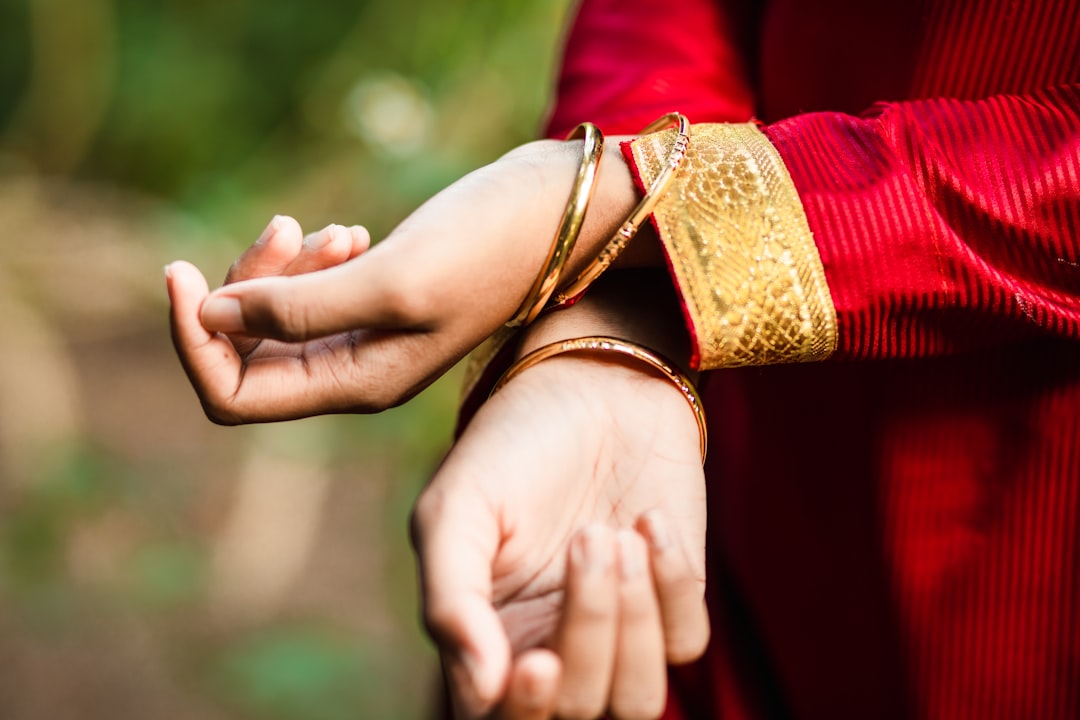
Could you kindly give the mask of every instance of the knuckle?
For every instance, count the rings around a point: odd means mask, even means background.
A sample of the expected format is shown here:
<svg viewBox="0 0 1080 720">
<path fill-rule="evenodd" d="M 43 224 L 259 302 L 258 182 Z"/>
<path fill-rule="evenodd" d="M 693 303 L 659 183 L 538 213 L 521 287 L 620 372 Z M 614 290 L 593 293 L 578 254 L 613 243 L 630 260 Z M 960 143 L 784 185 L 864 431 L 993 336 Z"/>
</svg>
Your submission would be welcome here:
<svg viewBox="0 0 1080 720">
<path fill-rule="evenodd" d="M 246 322 L 249 327 L 276 339 L 288 342 L 296 342 L 306 339 L 307 318 L 305 304 L 297 302 L 291 297 L 286 296 L 277 299 L 268 297 L 253 297 L 246 315 Z"/>
<path fill-rule="evenodd" d="M 286 342 L 299 342 L 306 338 L 307 321 L 305 307 L 302 303 L 297 303 L 290 298 L 277 305 L 272 305 L 269 317 L 277 337 Z"/>
<path fill-rule="evenodd" d="M 213 397 L 202 397 L 200 400 L 204 413 L 209 421 L 220 426 L 236 426 L 243 423 L 244 419 L 235 413 L 226 402 L 219 398 Z"/>
<path fill-rule="evenodd" d="M 613 621 L 617 611 L 617 605 L 604 593 L 578 593 L 574 599 L 572 611 L 576 622 L 588 625 L 598 625 Z"/>
<path fill-rule="evenodd" d="M 209 421 L 216 425 L 223 426 L 235 426 L 240 424 L 238 420 L 227 413 L 221 411 L 217 408 L 204 404 L 203 406 L 205 415 Z"/>
</svg>

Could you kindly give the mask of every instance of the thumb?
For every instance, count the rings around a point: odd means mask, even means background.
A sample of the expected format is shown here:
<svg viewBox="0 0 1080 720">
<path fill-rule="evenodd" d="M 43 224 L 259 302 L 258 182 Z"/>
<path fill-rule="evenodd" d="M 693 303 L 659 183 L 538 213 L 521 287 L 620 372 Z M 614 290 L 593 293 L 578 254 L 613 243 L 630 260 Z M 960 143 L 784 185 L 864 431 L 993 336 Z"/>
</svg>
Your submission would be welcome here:
<svg viewBox="0 0 1080 720">
<path fill-rule="evenodd" d="M 511 652 L 509 641 L 499 616 L 492 604 L 492 566 L 500 542 L 498 525 L 485 501 L 472 492 L 446 492 L 438 475 L 418 501 L 412 517 L 412 535 L 419 567 L 424 624 L 438 647 L 457 714 L 462 717 L 474 717 L 488 713 L 504 693 L 510 672 Z"/>
<path fill-rule="evenodd" d="M 368 252 L 333 267 L 297 275 L 257 278 L 226 285 L 211 293 L 202 306 L 201 322 L 209 330 L 227 333 L 238 333 L 293 342 L 317 338 L 359 328 L 386 329 L 421 329 L 435 319 L 428 298 L 431 288 L 417 287 L 410 279 L 410 273 L 401 271 L 400 253 L 389 252 L 381 245 Z"/>
</svg>

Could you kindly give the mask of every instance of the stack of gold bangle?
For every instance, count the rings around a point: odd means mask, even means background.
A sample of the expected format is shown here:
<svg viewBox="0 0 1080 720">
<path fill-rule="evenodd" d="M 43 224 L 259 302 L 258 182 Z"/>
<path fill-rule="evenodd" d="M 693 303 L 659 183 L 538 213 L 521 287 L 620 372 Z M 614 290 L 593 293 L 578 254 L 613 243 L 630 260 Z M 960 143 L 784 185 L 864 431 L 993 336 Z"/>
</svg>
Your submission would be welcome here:
<svg viewBox="0 0 1080 720">
<path fill-rule="evenodd" d="M 674 122 L 677 127 L 676 139 L 664 166 L 643 198 L 596 258 L 566 287 L 554 296 L 555 305 L 562 305 L 581 294 L 610 266 L 626 247 L 669 188 L 689 146 L 690 123 L 682 113 L 673 112 L 663 116 L 642 130 L 642 135 L 661 130 Z"/>
<path fill-rule="evenodd" d="M 643 129 L 641 134 L 659 131 L 672 124 L 676 124 L 676 138 L 663 168 L 634 210 L 593 261 L 563 289 L 556 294 L 563 270 L 579 235 L 593 190 L 603 149 L 603 136 L 597 127 L 589 122 L 579 125 L 567 139 L 584 138 L 582 162 L 560 225 L 541 274 L 537 277 L 521 305 L 501 333 L 500 345 L 515 333 L 513 328 L 529 325 L 543 310 L 552 297 L 556 306 L 563 305 L 582 294 L 618 257 L 667 191 L 688 149 L 690 125 L 685 115 L 673 112 L 665 115 Z M 505 372 L 491 391 L 492 395 L 519 374 L 544 360 L 561 354 L 587 352 L 616 353 L 646 364 L 665 377 L 678 388 L 694 412 L 699 431 L 701 456 L 704 463 L 707 447 L 707 432 L 705 416 L 700 397 L 689 378 L 672 362 L 645 347 L 615 337 L 591 336 L 552 343 L 523 356 Z"/>
<path fill-rule="evenodd" d="M 673 363 L 662 356 L 647 348 L 622 339 L 604 336 L 590 336 L 557 342 L 540 347 L 519 359 L 500 378 L 491 391 L 492 396 L 516 376 L 543 361 L 561 354 L 586 352 L 617 353 L 644 363 L 657 371 L 673 383 L 680 391 L 694 412 L 699 432 L 701 458 L 704 463 L 707 450 L 707 430 L 705 414 L 699 394 L 688 377 Z"/>
<path fill-rule="evenodd" d="M 568 141 L 584 136 L 583 158 L 561 223 L 546 260 L 544 270 L 536 279 L 521 305 L 507 325 L 513 327 L 529 324 L 539 315 L 557 287 L 567 260 L 570 255 L 580 233 L 586 211 L 595 187 L 595 181 L 603 149 L 603 135 L 593 123 L 582 123 L 567 137 Z"/>
<path fill-rule="evenodd" d="M 566 139 L 584 138 L 583 157 L 563 218 L 545 262 L 544 269 L 538 276 L 518 309 L 506 324 L 510 327 L 529 325 L 553 298 L 555 306 L 561 306 L 580 295 L 616 260 L 668 190 L 689 146 L 690 123 L 682 113 L 672 112 L 661 117 L 643 129 L 641 134 L 659 131 L 674 123 L 677 133 L 670 153 L 663 168 L 637 206 L 592 262 L 562 290 L 556 293 L 566 263 L 578 238 L 593 191 L 603 149 L 603 135 L 593 123 L 582 123 Z"/>
</svg>

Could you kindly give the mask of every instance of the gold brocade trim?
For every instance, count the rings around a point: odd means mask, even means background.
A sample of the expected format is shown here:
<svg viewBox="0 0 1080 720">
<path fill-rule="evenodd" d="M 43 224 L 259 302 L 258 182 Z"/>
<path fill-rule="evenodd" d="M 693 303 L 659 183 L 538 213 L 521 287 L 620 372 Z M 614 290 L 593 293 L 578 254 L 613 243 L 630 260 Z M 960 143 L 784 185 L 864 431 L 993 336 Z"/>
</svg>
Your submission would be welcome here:
<svg viewBox="0 0 1080 720">
<path fill-rule="evenodd" d="M 705 124 L 693 126 L 689 152 L 668 193 L 653 212 L 696 338 L 699 369 L 824 360 L 835 350 L 837 339 L 836 316 L 821 261 L 799 197 L 778 152 L 756 126 L 748 124 Z M 647 187 L 661 170 L 676 136 L 669 130 L 638 138 L 630 146 L 643 184 Z"/>
</svg>

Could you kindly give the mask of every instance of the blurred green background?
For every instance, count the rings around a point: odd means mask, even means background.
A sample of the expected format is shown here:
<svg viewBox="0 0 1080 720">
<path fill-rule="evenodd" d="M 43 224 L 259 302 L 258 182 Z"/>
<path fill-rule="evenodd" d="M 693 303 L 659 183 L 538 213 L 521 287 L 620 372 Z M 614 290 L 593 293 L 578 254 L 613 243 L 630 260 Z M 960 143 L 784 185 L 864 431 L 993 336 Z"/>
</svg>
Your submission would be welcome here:
<svg viewBox="0 0 1080 720">
<path fill-rule="evenodd" d="M 0 718 L 7 720 L 105 718 L 273 719 L 420 718 L 429 713 L 436 684 L 435 660 L 418 626 L 414 568 L 405 535 L 409 506 L 449 442 L 457 389 L 454 372 L 405 407 L 376 416 L 323 418 L 271 426 L 223 429 L 206 422 L 169 346 L 161 266 L 176 258 L 191 259 L 215 279 L 276 213 L 292 214 L 310 231 L 332 222 L 366 224 L 378 239 L 432 192 L 537 133 L 548 97 L 567 0 L 315 0 L 305 3 L 244 0 L 0 0 L 0 674 Z"/>
</svg>

